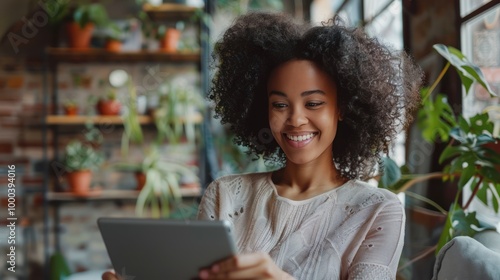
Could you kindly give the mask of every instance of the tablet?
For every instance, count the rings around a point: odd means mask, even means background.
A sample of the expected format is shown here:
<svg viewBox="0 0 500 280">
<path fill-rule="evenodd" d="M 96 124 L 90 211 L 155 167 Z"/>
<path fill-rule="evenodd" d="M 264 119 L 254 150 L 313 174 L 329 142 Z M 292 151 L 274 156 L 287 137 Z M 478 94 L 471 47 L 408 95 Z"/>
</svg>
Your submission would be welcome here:
<svg viewBox="0 0 500 280">
<path fill-rule="evenodd" d="M 198 272 L 202 268 L 236 254 L 236 247 L 233 240 L 229 221 L 207 221 L 191 220 L 187 221 L 158 219 L 128 218 L 99 218 L 97 222 L 109 256 L 116 273 L 120 275 L 122 279 L 150 280 L 159 279 L 197 279 Z"/>
</svg>

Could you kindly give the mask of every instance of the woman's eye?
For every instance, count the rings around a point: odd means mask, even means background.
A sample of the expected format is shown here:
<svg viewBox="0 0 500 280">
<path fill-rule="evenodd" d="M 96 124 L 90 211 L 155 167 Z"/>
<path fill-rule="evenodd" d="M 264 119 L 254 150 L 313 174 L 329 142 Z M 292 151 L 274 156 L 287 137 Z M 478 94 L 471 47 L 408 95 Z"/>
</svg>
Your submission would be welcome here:
<svg viewBox="0 0 500 280">
<path fill-rule="evenodd" d="M 274 102 L 276 103 L 272 103 L 272 105 L 274 108 L 278 108 L 279 109 L 287 107 L 288 106 L 284 103 L 280 103 Z"/>
<path fill-rule="evenodd" d="M 305 105 L 308 107 L 316 107 L 321 105 L 325 103 L 323 102 L 309 102 Z"/>
</svg>

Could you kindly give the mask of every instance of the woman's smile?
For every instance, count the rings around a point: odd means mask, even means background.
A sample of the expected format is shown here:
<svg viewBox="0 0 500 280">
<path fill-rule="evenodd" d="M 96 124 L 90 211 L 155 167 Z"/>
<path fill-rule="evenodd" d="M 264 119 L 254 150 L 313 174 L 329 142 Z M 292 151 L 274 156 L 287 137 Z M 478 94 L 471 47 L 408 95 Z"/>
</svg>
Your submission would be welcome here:
<svg viewBox="0 0 500 280">
<path fill-rule="evenodd" d="M 286 142 L 292 147 L 297 148 L 301 148 L 312 142 L 314 138 L 318 133 L 307 133 L 295 134 L 283 133 L 283 135 L 287 140 Z"/>
</svg>

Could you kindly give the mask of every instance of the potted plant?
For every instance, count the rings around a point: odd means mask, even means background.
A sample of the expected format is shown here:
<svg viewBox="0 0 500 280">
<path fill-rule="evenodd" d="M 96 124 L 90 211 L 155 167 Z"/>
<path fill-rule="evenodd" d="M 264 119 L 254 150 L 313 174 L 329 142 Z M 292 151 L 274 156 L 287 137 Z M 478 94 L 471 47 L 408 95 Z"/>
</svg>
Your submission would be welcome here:
<svg viewBox="0 0 500 280">
<path fill-rule="evenodd" d="M 183 164 L 165 160 L 160 158 L 157 148 L 154 146 L 144 159 L 141 165 L 142 172 L 145 174 L 145 183 L 139 194 L 136 204 L 136 212 L 138 216 L 143 216 L 146 209 L 151 209 L 151 216 L 155 218 L 164 217 L 169 217 L 174 208 L 181 207 L 181 188 L 180 181 L 183 177 L 198 178 L 194 171 Z"/>
<path fill-rule="evenodd" d="M 489 227 L 477 219 L 475 211 L 470 211 L 469 206 L 475 197 L 498 213 L 500 202 L 500 173 L 497 169 L 500 165 L 500 153 L 491 148 L 500 145 L 498 135 L 494 133 L 494 123 L 486 111 L 471 117 L 465 117 L 460 114 L 456 116 L 444 95 L 438 94 L 433 98 L 432 93 L 450 66 L 456 68 L 467 94 L 474 81 L 482 86 L 491 96 L 495 96 L 479 68 L 471 62 L 457 49 L 438 44 L 434 46 L 435 50 L 447 60 L 447 64 L 431 87 L 422 89 L 422 106 L 418 114 L 417 120 L 425 141 L 432 142 L 439 140 L 448 144 L 441 154 L 438 162 L 444 166 L 442 172 L 438 172 L 426 174 L 411 174 L 406 166 L 398 167 L 395 162 L 388 158 L 384 160 L 384 175 L 380 178 L 379 187 L 387 188 L 397 192 L 404 192 L 408 195 L 422 200 L 434 206 L 447 217 L 438 243 L 435 252 L 439 252 L 443 245 L 457 235 L 473 236 L 477 232 Z M 408 191 L 410 187 L 417 183 L 434 178 L 441 178 L 445 181 L 453 182 L 458 189 L 455 199 L 448 211 L 426 198 Z M 466 187 L 471 188 L 472 194 L 461 202 L 460 198 Z"/>
<path fill-rule="evenodd" d="M 144 209 L 151 209 L 151 215 L 154 217 L 166 217 L 170 215 L 172 210 L 179 209 L 183 207 L 181 203 L 180 183 L 182 178 L 199 178 L 189 167 L 184 164 L 166 160 L 161 158 L 157 147 L 163 142 L 165 135 L 161 135 L 151 145 L 144 158 L 141 162 L 127 163 L 126 159 L 117 165 L 120 170 L 125 170 L 134 172 L 138 181 L 138 188 L 140 188 L 141 182 L 141 176 L 144 176 L 145 182 L 143 187 L 140 192 L 136 205 L 136 211 L 139 216 L 144 215 Z M 129 143 L 143 144 L 144 140 L 144 136 L 138 118 L 136 95 L 136 90 L 131 81 L 129 79 L 128 84 L 130 94 L 130 98 L 126 104 L 127 109 L 122 117 L 124 122 L 124 132 L 122 138 L 122 154 L 125 158 L 128 155 Z M 157 127 L 159 134 L 161 128 Z M 167 121 L 164 123 L 171 123 Z"/>
<path fill-rule="evenodd" d="M 184 134 L 189 142 L 194 142 L 196 137 L 196 125 L 193 117 L 197 112 L 205 110 L 205 102 L 203 98 L 194 88 L 190 88 L 186 86 L 176 84 L 172 82 L 167 82 L 161 89 L 159 107 L 152 111 L 152 113 L 158 132 L 158 141 L 160 142 L 166 139 L 171 143 L 177 143 Z"/>
<path fill-rule="evenodd" d="M 121 39 L 112 36 L 108 36 L 106 39 L 105 48 L 107 51 L 112 52 L 120 52 L 122 47 L 122 43 Z"/>
<path fill-rule="evenodd" d="M 121 104 L 119 100 L 117 100 L 116 91 L 113 89 L 109 89 L 108 92 L 105 97 L 100 98 L 96 105 L 97 106 L 96 108 L 99 114 L 102 115 L 110 116 L 119 115 L 121 110 Z"/>
<path fill-rule="evenodd" d="M 120 172 L 129 172 L 133 173 L 136 181 L 136 185 L 135 189 L 140 191 L 141 190 L 142 190 L 145 184 L 146 180 L 146 170 L 144 165 L 143 162 L 118 162 L 113 164 L 113 169 Z"/>
<path fill-rule="evenodd" d="M 67 100 L 63 105 L 65 115 L 69 116 L 73 116 L 78 115 L 78 109 L 79 111 L 78 103 L 74 100 Z"/>
<path fill-rule="evenodd" d="M 122 30 L 118 25 L 112 22 L 111 21 L 108 25 L 106 38 L 105 47 L 106 50 L 112 52 L 117 52 L 121 51 L 122 43 L 124 39 L 126 30 Z M 126 28 L 128 29 L 128 24 Z"/>
<path fill-rule="evenodd" d="M 90 190 L 90 186 L 92 178 L 92 170 L 98 167 L 103 161 L 103 156 L 95 151 L 92 147 L 85 145 L 79 141 L 71 141 L 66 147 L 63 162 L 65 169 L 67 172 L 66 176 L 70 191 L 77 195 L 87 195 Z"/>
<path fill-rule="evenodd" d="M 122 116 L 124 128 L 124 133 L 122 134 L 121 147 L 121 153 L 125 158 L 128 154 L 129 146 L 130 142 L 137 144 L 142 144 L 144 140 L 144 137 L 141 125 L 139 121 L 139 114 L 137 108 L 137 95 L 136 88 L 133 84 L 132 79 L 127 79 L 127 84 L 129 91 L 129 99 L 125 106 L 126 106 L 126 110 L 124 110 L 124 114 Z"/>
<path fill-rule="evenodd" d="M 140 191 L 136 206 L 136 213 L 140 216 L 144 215 L 146 209 L 150 209 L 152 217 L 168 217 L 173 209 L 181 206 L 181 187 L 183 187 L 182 180 L 189 177 L 189 184 L 185 184 L 187 188 L 198 188 L 199 178 L 192 169 L 181 163 L 162 159 L 157 145 L 153 144 L 142 161 L 133 163 L 127 162 L 120 162 L 113 165 L 116 170 L 127 172 L 133 172 L 136 179 L 136 190 Z"/>
<path fill-rule="evenodd" d="M 174 53 L 178 51 L 180 39 L 181 37 L 181 29 L 176 27 L 167 27 L 164 25 L 160 25 L 158 28 L 158 34 L 160 41 L 160 49 L 168 53 Z"/>
<path fill-rule="evenodd" d="M 104 27 L 108 25 L 109 21 L 107 12 L 104 6 L 100 3 L 79 2 L 76 6 L 72 15 L 72 20 L 66 25 L 66 29 L 68 36 L 69 47 L 73 48 L 84 49 L 89 48 L 90 42 L 94 28 L 96 27 Z"/>
</svg>

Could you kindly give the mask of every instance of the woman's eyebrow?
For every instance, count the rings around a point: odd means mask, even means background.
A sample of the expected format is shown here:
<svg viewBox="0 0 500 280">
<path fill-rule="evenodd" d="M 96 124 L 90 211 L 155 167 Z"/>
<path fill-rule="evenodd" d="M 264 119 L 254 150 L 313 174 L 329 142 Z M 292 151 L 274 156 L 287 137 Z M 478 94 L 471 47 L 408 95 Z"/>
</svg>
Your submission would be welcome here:
<svg viewBox="0 0 500 280">
<path fill-rule="evenodd" d="M 301 95 L 303 97 L 308 96 L 314 94 L 318 94 L 325 95 L 325 92 L 321 90 L 317 89 L 315 90 L 311 90 L 302 92 Z M 275 95 L 277 95 L 282 97 L 286 97 L 288 96 L 284 93 L 279 91 L 277 91 L 274 90 L 269 92 L 268 96 Z"/>
<path fill-rule="evenodd" d="M 303 97 L 308 96 L 314 94 L 318 94 L 325 95 L 325 92 L 321 90 L 317 89 L 315 90 L 311 90 L 302 92 L 301 95 Z"/>
</svg>

